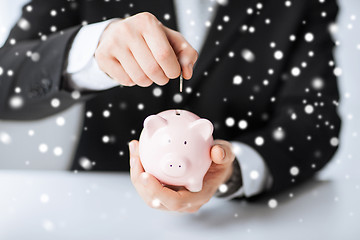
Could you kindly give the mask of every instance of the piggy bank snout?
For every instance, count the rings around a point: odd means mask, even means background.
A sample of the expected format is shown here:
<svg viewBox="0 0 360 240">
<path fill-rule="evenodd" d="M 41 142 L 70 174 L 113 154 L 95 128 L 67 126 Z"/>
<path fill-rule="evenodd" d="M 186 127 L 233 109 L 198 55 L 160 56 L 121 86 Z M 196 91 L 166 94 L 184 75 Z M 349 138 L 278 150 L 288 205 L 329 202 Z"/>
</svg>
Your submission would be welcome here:
<svg viewBox="0 0 360 240">
<path fill-rule="evenodd" d="M 165 156 L 162 161 L 161 168 L 162 172 L 168 176 L 173 177 L 180 177 L 184 176 L 188 167 L 189 163 L 186 158 L 180 156 L 168 155 L 169 156 Z"/>
</svg>

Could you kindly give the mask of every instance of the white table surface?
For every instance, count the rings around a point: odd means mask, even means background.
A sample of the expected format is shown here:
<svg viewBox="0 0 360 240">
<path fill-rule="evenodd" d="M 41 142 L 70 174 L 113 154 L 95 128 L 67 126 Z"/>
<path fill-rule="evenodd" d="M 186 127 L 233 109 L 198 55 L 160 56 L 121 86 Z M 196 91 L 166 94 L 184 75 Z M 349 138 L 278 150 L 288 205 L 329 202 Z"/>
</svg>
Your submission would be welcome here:
<svg viewBox="0 0 360 240">
<path fill-rule="evenodd" d="M 182 214 L 157 210 L 148 207 L 137 194 L 130 181 L 128 173 L 74 173 L 62 171 L 18 171 L 1 170 L 0 175 L 0 240 L 43 239 L 88 239 L 92 240 L 139 239 L 189 239 L 311 239 L 360 239 L 360 195 L 359 178 L 328 180 L 316 180 L 274 197 L 278 202 L 277 208 L 269 208 L 267 199 L 254 203 L 243 201 L 225 201 L 214 198 L 197 213 L 193 214 Z M 290 191 L 295 196 L 289 197 Z"/>
</svg>

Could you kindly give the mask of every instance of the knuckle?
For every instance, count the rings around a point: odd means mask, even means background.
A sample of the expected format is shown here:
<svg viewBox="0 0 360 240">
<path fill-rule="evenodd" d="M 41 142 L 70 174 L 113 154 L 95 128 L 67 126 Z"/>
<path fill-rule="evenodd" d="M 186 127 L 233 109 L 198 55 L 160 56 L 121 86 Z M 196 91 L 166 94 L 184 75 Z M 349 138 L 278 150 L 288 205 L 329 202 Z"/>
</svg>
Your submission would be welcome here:
<svg viewBox="0 0 360 240">
<path fill-rule="evenodd" d="M 137 16 L 141 21 L 150 22 L 155 19 L 157 18 L 152 14 L 149 12 L 141 12 L 143 13 L 139 13 Z"/>
<path fill-rule="evenodd" d="M 146 71 L 150 74 L 148 75 L 157 75 L 160 71 L 160 67 L 156 64 L 151 64 L 147 67 Z"/>
<path fill-rule="evenodd" d="M 164 61 L 168 59 L 171 55 L 171 50 L 168 48 L 164 48 L 160 50 L 157 55 L 158 55 L 158 57 L 160 61 Z"/>
<path fill-rule="evenodd" d="M 118 30 L 117 28 L 115 33 L 114 31 L 114 36 L 127 36 L 131 37 L 132 35 L 133 29 L 130 23 L 125 21 L 119 26 Z"/>
<path fill-rule="evenodd" d="M 106 59 L 106 55 L 102 48 L 100 47 L 98 48 L 97 48 L 94 54 L 95 59 L 97 62 L 99 64 Z"/>
</svg>

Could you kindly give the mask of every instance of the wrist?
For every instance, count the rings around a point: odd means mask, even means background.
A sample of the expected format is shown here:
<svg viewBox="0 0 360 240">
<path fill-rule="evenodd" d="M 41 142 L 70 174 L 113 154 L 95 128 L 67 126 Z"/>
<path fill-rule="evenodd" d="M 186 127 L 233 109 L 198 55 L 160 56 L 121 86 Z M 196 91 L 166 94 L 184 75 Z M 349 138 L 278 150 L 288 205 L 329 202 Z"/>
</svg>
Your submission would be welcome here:
<svg viewBox="0 0 360 240">
<path fill-rule="evenodd" d="M 235 160 L 233 161 L 230 173 L 226 180 L 219 188 L 216 192 L 215 195 L 217 197 L 221 197 L 221 198 L 229 196 L 239 190 L 242 186 L 242 176 L 240 166 L 238 161 L 235 157 Z"/>
</svg>

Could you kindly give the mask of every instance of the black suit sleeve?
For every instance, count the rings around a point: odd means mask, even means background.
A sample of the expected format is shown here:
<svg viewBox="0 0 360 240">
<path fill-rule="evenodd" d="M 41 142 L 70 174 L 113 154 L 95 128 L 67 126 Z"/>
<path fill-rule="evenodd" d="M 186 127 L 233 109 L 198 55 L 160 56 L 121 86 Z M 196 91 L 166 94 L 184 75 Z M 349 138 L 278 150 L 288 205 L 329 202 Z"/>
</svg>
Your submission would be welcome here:
<svg viewBox="0 0 360 240">
<path fill-rule="evenodd" d="M 341 121 L 337 112 L 337 105 L 339 98 L 336 76 L 334 74 L 333 57 L 332 52 L 334 45 L 329 32 L 329 26 L 336 18 L 338 7 L 335 1 L 327 1 L 323 5 L 317 1 L 306 1 L 309 2 L 304 20 L 307 21 L 300 24 L 299 29 L 293 31 L 297 38 L 294 49 L 288 52 L 286 68 L 284 70 L 283 79 L 278 92 L 274 97 L 275 103 L 269 124 L 262 129 L 241 136 L 236 139 L 251 146 L 261 154 L 273 178 L 273 183 L 268 192 L 272 193 L 282 191 L 296 183 L 309 179 L 331 159 L 336 150 Z M 300 75 L 296 76 L 290 72 L 297 66 L 300 70 Z M 310 41 L 306 41 L 304 36 L 308 33 L 312 33 L 315 38 L 311 39 L 311 34 L 306 35 Z M 327 17 L 321 17 L 321 11 L 327 12 Z"/>
<path fill-rule="evenodd" d="M 58 112 L 68 107 L 75 102 L 71 97 L 71 94 L 62 87 L 62 83 L 64 76 L 64 66 L 66 62 L 68 50 L 74 37 L 80 28 L 80 23 L 78 10 L 79 8 L 77 1 L 55 0 L 33 0 L 22 8 L 22 15 L 18 23 L 13 27 L 5 44 L 0 50 L 0 66 L 3 70 L 3 74 L 0 77 L 0 119 L 25 120 L 37 119 L 48 116 Z M 51 106 L 52 99 L 58 99 L 60 102 L 60 106 L 55 108 Z M 15 92 L 16 87 L 19 91 Z"/>
</svg>

